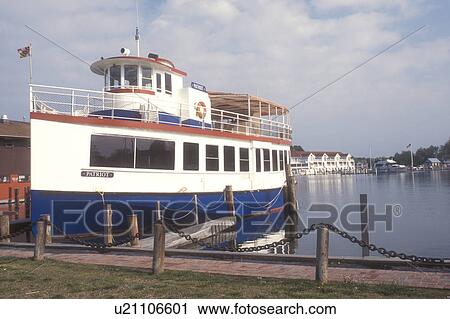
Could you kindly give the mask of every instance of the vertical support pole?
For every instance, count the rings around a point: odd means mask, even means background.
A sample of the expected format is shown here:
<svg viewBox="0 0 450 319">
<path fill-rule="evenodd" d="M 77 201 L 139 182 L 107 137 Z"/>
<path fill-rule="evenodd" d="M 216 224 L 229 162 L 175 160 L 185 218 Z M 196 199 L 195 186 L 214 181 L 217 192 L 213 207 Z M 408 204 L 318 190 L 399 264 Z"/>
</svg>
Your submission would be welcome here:
<svg viewBox="0 0 450 319">
<path fill-rule="evenodd" d="M 131 242 L 131 247 L 138 247 L 140 246 L 139 239 L 137 236 L 139 232 L 138 227 L 138 222 L 137 215 L 133 213 L 134 214 L 129 215 L 128 218 L 129 225 L 130 229 L 130 234 L 131 238 L 133 238 Z"/>
<path fill-rule="evenodd" d="M 31 195 L 30 188 L 28 187 L 26 187 L 25 200 L 25 218 L 30 218 L 31 214 L 30 209 Z M 31 233 L 32 232 L 28 231 L 26 233 L 26 242 L 30 243 L 31 241 Z"/>
<path fill-rule="evenodd" d="M 159 218 L 155 221 L 154 228 L 154 237 L 153 258 L 152 263 L 153 275 L 157 275 L 164 272 L 164 268 L 165 246 L 165 229 L 163 224 L 161 218 Z M 160 216 L 160 203 L 158 200 L 157 205 L 157 215 Z"/>
<path fill-rule="evenodd" d="M 104 210 L 104 243 L 107 245 L 111 245 L 113 241 L 112 230 L 112 211 L 111 204 L 107 204 L 106 206 L 106 210 Z"/>
<path fill-rule="evenodd" d="M 229 211 L 231 216 L 235 216 L 236 215 L 235 211 L 234 198 L 232 187 L 231 185 L 227 185 L 225 189 L 225 193 L 224 197 L 227 204 L 228 211 Z"/>
<path fill-rule="evenodd" d="M 46 244 L 51 244 L 52 242 L 52 232 L 51 219 L 49 214 L 44 214 L 46 215 L 42 215 L 41 218 L 43 220 L 46 222 L 45 233 L 46 231 L 46 241 L 45 239 Z"/>
<path fill-rule="evenodd" d="M 328 280 L 328 263 L 329 241 L 329 231 L 326 227 L 321 227 L 317 229 L 317 234 L 316 257 L 316 272 L 315 277 L 316 281 L 322 284 L 326 284 Z"/>
<path fill-rule="evenodd" d="M 40 261 L 44 259 L 46 235 L 45 224 L 47 223 L 43 220 L 39 220 L 36 225 L 37 227 L 37 233 L 35 241 L 34 258 L 34 260 Z"/>
<path fill-rule="evenodd" d="M 14 209 L 16 213 L 18 213 L 20 208 L 19 190 L 18 188 L 15 188 L 14 191 L 14 199 L 15 205 Z"/>
<path fill-rule="evenodd" d="M 10 223 L 9 216 L 7 215 L 2 215 L 4 214 L 0 215 L 0 236 L 9 236 L 10 234 Z M 2 242 L 9 243 L 10 241 L 10 239 L 8 237 L 7 239 L 3 239 Z"/>
<path fill-rule="evenodd" d="M 194 202 L 195 208 L 194 206 L 195 212 L 194 211 L 195 215 L 194 217 L 195 219 L 195 224 L 197 225 L 199 224 L 199 220 L 198 203 L 198 196 L 196 193 L 194 196 Z"/>
<path fill-rule="evenodd" d="M 361 240 L 368 244 L 369 244 L 368 220 L 368 199 L 367 194 L 360 194 L 360 198 L 361 230 Z M 370 253 L 368 247 L 362 247 L 362 257 L 365 257 L 370 255 Z"/>
<path fill-rule="evenodd" d="M 9 187 L 8 190 L 8 210 L 11 211 L 12 211 L 12 187 Z"/>
<path fill-rule="evenodd" d="M 286 181 L 286 185 L 287 191 L 286 189 L 287 198 L 285 199 L 286 205 L 288 208 L 288 212 L 293 213 L 291 214 L 296 214 L 298 210 L 298 206 L 296 196 L 296 183 L 295 178 L 292 173 L 291 166 L 292 165 L 288 162 L 290 161 L 286 161 L 285 169 Z M 287 157 L 288 153 L 286 153 Z"/>
</svg>

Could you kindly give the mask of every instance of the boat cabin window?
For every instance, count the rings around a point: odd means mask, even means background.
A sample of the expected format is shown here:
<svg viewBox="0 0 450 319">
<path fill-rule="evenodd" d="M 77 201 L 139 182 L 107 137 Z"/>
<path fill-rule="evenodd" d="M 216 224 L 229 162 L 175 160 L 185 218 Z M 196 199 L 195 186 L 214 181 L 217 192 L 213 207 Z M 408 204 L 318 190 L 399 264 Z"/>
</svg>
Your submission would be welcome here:
<svg viewBox="0 0 450 319">
<path fill-rule="evenodd" d="M 261 149 L 256 149 L 256 172 L 261 172 Z"/>
<path fill-rule="evenodd" d="M 142 87 L 147 88 L 152 88 L 152 68 L 143 66 L 142 69 Z"/>
<path fill-rule="evenodd" d="M 197 143 L 190 143 L 187 142 L 183 143 L 183 169 L 186 170 L 191 170 L 198 171 L 199 169 L 199 144 Z"/>
<path fill-rule="evenodd" d="M 162 86 L 161 84 L 162 80 L 161 75 L 162 74 L 158 73 L 156 75 L 156 80 L 157 92 L 161 92 L 161 86 Z"/>
<path fill-rule="evenodd" d="M 274 171 L 278 171 L 278 151 L 276 150 L 272 150 L 272 166 L 273 164 L 272 169 Z"/>
<path fill-rule="evenodd" d="M 109 73 L 110 77 L 110 81 L 109 86 L 113 88 L 117 88 L 120 87 L 121 75 L 121 66 L 119 65 L 114 65 L 110 67 Z"/>
<path fill-rule="evenodd" d="M 90 166 L 105 167 L 134 168 L 134 138 L 111 136 L 92 135 L 91 139 L 90 156 Z"/>
<path fill-rule="evenodd" d="M 206 145 L 206 170 L 209 171 L 218 171 L 219 169 L 219 163 L 218 146 L 216 145 Z"/>
<path fill-rule="evenodd" d="M 124 86 L 137 86 L 138 84 L 138 66 L 136 65 L 124 65 Z"/>
<path fill-rule="evenodd" d="M 243 172 L 248 172 L 249 170 L 249 149 L 247 148 L 241 148 L 239 149 L 240 157 L 240 171 Z"/>
<path fill-rule="evenodd" d="M 263 149 L 263 155 L 264 167 L 264 171 L 270 171 L 270 151 L 267 149 Z"/>
<path fill-rule="evenodd" d="M 279 153 L 279 168 L 280 170 L 284 170 L 284 154 L 282 150 L 280 150 Z"/>
<path fill-rule="evenodd" d="M 156 140 L 146 139 L 137 139 L 136 144 L 136 168 L 151 169 L 174 170 L 175 154 L 175 142 L 171 141 Z"/>
<path fill-rule="evenodd" d="M 235 148 L 231 146 L 224 146 L 224 171 L 235 171 Z"/>
<path fill-rule="evenodd" d="M 165 93 L 168 94 L 172 94 L 172 81 L 171 74 L 165 73 Z"/>
</svg>

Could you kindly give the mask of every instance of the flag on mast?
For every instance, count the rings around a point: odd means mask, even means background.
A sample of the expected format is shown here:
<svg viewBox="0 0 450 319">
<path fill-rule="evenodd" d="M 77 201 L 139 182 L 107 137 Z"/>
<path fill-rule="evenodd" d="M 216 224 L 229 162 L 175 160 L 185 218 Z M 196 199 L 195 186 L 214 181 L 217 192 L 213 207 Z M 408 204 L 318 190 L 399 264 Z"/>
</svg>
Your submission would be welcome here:
<svg viewBox="0 0 450 319">
<path fill-rule="evenodd" d="M 406 147 L 407 149 L 411 147 L 411 144 L 408 144 Z"/>
<path fill-rule="evenodd" d="M 24 58 L 30 56 L 30 51 L 31 53 L 30 46 L 28 46 L 26 47 L 20 48 L 17 50 L 19 54 L 20 59 L 21 58 Z"/>
</svg>

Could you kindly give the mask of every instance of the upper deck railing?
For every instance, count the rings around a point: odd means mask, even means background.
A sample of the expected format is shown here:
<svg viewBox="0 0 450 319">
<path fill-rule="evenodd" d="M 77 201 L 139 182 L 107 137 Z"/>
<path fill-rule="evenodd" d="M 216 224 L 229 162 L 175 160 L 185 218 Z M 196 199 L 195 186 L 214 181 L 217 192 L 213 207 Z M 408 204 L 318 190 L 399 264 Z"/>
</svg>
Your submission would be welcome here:
<svg viewBox="0 0 450 319">
<path fill-rule="evenodd" d="M 146 98 L 139 94 L 123 95 L 115 93 L 50 86 L 36 85 L 32 84 L 30 88 L 30 111 L 35 112 L 66 115 L 82 117 L 94 117 L 138 121 L 198 128 L 202 129 L 241 134 L 252 136 L 260 136 L 277 138 L 285 140 L 291 140 L 292 131 L 290 126 L 286 123 L 255 116 L 251 116 L 216 108 L 211 108 L 211 114 L 207 114 L 203 119 L 195 118 L 191 116 L 193 105 L 178 103 L 169 99 L 160 100 L 154 97 Z"/>
</svg>

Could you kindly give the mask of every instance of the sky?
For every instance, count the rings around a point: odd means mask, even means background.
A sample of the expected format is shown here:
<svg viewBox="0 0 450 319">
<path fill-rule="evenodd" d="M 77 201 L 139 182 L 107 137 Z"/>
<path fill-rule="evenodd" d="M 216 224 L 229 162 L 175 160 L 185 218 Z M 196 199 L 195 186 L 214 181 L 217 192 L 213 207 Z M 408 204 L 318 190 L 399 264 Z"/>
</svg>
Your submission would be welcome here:
<svg viewBox="0 0 450 319">
<path fill-rule="evenodd" d="M 349 152 L 356 156 L 378 155 L 390 155 L 403 150 L 410 142 L 414 149 L 423 146 L 444 144 L 450 137 L 450 1 L 402 0 L 173 0 L 163 1 L 139 0 L 139 21 L 141 32 L 141 53 L 154 52 L 173 61 L 177 67 L 187 72 L 186 86 L 192 81 L 204 84 L 210 90 L 244 93 L 261 96 L 289 107 L 424 24 L 424 29 L 334 85 L 294 108 L 291 113 L 295 144 L 299 144 L 308 150 L 324 150 Z M 121 47 L 129 47 L 133 52 L 136 9 L 135 0 L 13 1 L 0 0 L 0 71 L 0 112 L 12 119 L 28 119 L 28 60 L 18 58 L 17 49 L 32 43 L 33 53 L 33 83 L 97 90 L 102 90 L 102 78 L 90 72 L 88 65 L 75 59 L 26 28 L 26 23 L 89 63 L 103 57 L 118 55 Z"/>
</svg>

